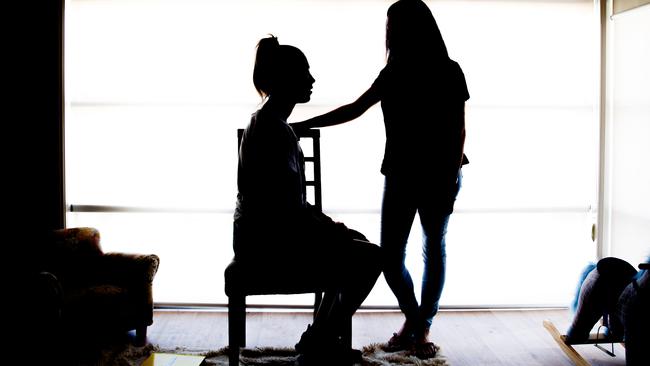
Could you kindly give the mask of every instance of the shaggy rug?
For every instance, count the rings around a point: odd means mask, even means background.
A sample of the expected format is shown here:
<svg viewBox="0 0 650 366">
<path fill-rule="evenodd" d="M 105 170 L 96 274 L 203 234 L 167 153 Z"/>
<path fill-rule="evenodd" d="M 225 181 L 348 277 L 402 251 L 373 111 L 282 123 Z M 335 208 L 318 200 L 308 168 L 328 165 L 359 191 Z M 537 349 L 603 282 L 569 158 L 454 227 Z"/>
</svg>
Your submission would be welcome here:
<svg viewBox="0 0 650 366">
<path fill-rule="evenodd" d="M 131 345 L 125 345 L 101 351 L 98 359 L 90 361 L 81 362 L 76 365 L 81 366 L 140 366 L 148 356 L 154 352 L 199 355 L 206 356 L 203 365 L 208 366 L 223 366 L 228 365 L 227 348 L 214 351 L 193 350 L 181 348 L 171 349 L 162 349 L 150 344 L 143 347 L 135 347 Z M 372 344 L 363 348 L 363 362 L 355 365 L 362 366 L 389 366 L 393 365 L 420 366 L 448 366 L 446 359 L 439 353 L 434 359 L 421 360 L 406 351 L 389 353 L 383 350 L 384 344 Z M 294 348 L 257 348 L 255 349 L 242 349 L 239 364 L 249 366 L 296 366 L 296 354 Z"/>
</svg>

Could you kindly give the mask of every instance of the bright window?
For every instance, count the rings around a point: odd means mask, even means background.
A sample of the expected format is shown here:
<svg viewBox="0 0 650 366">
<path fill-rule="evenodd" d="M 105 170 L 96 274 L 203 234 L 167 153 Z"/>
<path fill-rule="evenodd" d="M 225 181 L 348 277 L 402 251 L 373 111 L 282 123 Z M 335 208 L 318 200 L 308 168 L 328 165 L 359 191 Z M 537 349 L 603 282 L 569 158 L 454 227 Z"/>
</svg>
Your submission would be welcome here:
<svg viewBox="0 0 650 366">
<path fill-rule="evenodd" d="M 65 54 L 66 148 L 67 225 L 98 227 L 105 251 L 151 252 L 161 256 L 161 265 L 153 287 L 156 303 L 227 303 L 223 288 L 223 271 L 232 256 L 232 216 L 236 193 L 236 129 L 245 127 L 260 101 L 251 82 L 256 41 L 272 32 L 283 43 L 295 45 L 306 53 L 316 80 L 311 103 L 297 107 L 292 118 L 297 121 L 353 100 L 370 85 L 385 63 L 384 32 L 386 10 L 391 2 L 362 0 L 338 1 L 245 0 L 237 1 L 69 0 L 66 4 Z M 598 131 L 594 105 L 596 85 L 594 12 L 592 1 L 429 1 L 451 55 L 464 69 L 471 97 L 467 107 L 467 153 L 471 162 L 464 170 L 464 185 L 448 230 L 448 277 L 442 300 L 443 306 L 568 304 L 582 266 L 594 258 L 596 250 L 590 236 L 596 192 Z M 372 241 L 379 242 L 379 216 L 383 179 L 379 172 L 384 140 L 380 107 L 374 107 L 359 120 L 322 131 L 323 202 L 326 213 L 365 233 Z M 419 223 L 417 217 L 409 244 L 408 261 L 417 282 L 421 272 Z M 397 305 L 382 277 L 365 304 L 370 305 Z M 310 295 L 250 298 L 249 303 L 312 303 Z"/>
</svg>

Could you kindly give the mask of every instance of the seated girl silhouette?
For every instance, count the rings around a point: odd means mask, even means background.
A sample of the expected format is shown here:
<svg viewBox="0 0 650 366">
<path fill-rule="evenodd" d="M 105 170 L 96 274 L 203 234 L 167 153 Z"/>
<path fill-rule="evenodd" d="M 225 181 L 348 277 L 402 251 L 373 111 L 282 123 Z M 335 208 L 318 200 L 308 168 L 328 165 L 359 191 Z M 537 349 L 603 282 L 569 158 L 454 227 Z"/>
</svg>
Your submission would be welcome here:
<svg viewBox="0 0 650 366">
<path fill-rule="evenodd" d="M 367 242 L 364 235 L 333 220 L 306 202 L 304 160 L 298 140 L 287 120 L 296 104 L 309 102 L 314 79 L 309 71 L 309 65 L 303 53 L 296 47 L 279 44 L 276 37 L 271 36 L 260 41 L 257 50 L 253 76 L 254 85 L 265 102 L 259 110 L 253 114 L 242 138 L 239 152 L 237 205 L 234 218 L 234 250 L 236 259 L 251 262 L 260 261 L 276 263 L 278 271 L 305 283 L 318 284 L 327 289 L 313 324 L 303 334 L 296 347 L 302 361 L 313 363 L 339 364 L 360 356 L 359 352 L 354 352 L 341 342 L 343 325 L 359 307 L 373 287 L 380 273 L 380 247 Z"/>
</svg>

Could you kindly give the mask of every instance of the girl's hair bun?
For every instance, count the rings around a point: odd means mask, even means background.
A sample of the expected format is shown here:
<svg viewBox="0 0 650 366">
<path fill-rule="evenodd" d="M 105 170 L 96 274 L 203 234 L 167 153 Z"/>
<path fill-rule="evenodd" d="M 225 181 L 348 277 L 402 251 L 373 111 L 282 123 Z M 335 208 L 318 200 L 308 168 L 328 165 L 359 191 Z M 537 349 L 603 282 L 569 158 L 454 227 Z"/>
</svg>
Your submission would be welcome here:
<svg viewBox="0 0 650 366">
<path fill-rule="evenodd" d="M 268 96 L 274 83 L 273 81 L 277 68 L 277 58 L 280 47 L 277 37 L 270 35 L 268 37 L 264 38 L 259 41 L 257 47 L 253 77 L 255 88 L 262 97 Z"/>
<path fill-rule="evenodd" d="M 278 38 L 270 34 L 269 37 L 264 38 L 259 41 L 258 44 L 258 49 L 264 49 L 271 50 L 275 48 L 279 48 L 280 44 L 279 43 Z"/>
</svg>

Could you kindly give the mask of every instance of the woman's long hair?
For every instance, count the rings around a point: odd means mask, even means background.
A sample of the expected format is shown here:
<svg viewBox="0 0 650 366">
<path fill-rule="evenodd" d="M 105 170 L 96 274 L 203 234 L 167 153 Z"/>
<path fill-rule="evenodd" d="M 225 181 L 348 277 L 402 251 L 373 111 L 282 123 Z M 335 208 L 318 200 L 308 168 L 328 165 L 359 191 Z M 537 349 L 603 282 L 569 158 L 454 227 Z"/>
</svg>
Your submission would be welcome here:
<svg viewBox="0 0 650 366">
<path fill-rule="evenodd" d="M 429 8 L 422 0 L 400 0 L 389 7 L 387 12 L 386 35 L 386 47 L 389 63 L 396 59 L 423 60 L 441 62 L 449 59 L 447 49 L 434 17 Z"/>
</svg>

